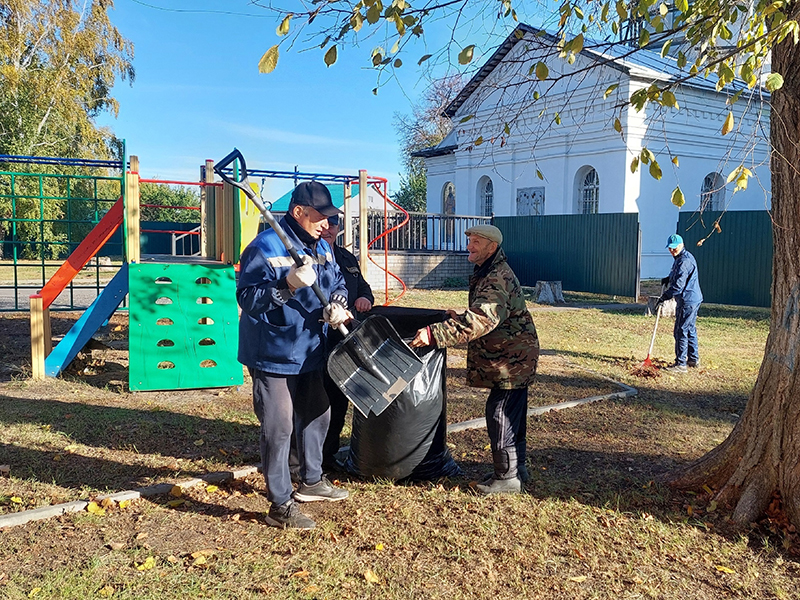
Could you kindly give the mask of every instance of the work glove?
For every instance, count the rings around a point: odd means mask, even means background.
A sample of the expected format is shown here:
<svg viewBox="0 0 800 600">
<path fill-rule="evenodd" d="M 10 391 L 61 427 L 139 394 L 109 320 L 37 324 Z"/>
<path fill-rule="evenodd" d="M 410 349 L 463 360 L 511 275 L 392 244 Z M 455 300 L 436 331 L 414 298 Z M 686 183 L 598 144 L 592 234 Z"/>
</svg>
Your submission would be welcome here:
<svg viewBox="0 0 800 600">
<path fill-rule="evenodd" d="M 353 318 L 353 315 L 341 304 L 336 302 L 332 302 L 323 309 L 323 320 L 333 328 L 337 328 Z"/>
<path fill-rule="evenodd" d="M 663 298 L 659 298 L 656 302 L 653 309 L 656 314 L 660 311 L 660 308 L 664 302 Z"/>
<path fill-rule="evenodd" d="M 316 281 L 316 273 L 313 267 L 312 258 L 307 255 L 303 255 L 303 265 L 299 267 L 295 264 L 292 265 L 289 272 L 286 277 L 287 283 L 292 290 L 304 287 L 311 287 Z"/>
<path fill-rule="evenodd" d="M 665 277 L 661 279 L 661 284 L 664 285 L 668 285 L 670 281 L 670 279 L 669 277 Z"/>
</svg>

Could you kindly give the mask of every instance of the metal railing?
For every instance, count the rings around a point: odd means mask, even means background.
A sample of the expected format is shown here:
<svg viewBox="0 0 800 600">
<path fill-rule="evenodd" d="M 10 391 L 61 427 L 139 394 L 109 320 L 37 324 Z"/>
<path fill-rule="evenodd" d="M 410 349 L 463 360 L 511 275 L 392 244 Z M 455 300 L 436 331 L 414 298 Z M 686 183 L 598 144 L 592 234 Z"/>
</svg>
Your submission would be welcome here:
<svg viewBox="0 0 800 600">
<path fill-rule="evenodd" d="M 387 240 L 389 251 L 419 252 L 466 252 L 467 239 L 464 231 L 475 225 L 492 224 L 492 217 L 447 215 L 431 213 L 409 212 L 409 223 L 385 237 L 376 241 L 370 246 L 370 250 L 384 250 L 384 240 Z M 389 211 L 385 219 L 383 210 L 368 210 L 368 239 L 372 240 L 389 228 L 394 227 L 405 219 L 405 215 L 398 211 Z M 352 220 L 353 224 L 353 252 L 357 251 L 359 246 L 359 217 L 354 216 Z M 272 212 L 278 222 L 284 216 L 285 212 Z M 262 221 L 259 232 L 266 227 Z"/>
<path fill-rule="evenodd" d="M 467 239 L 464 232 L 474 225 L 491 224 L 492 218 L 480 216 L 463 216 L 409 212 L 409 223 L 376 242 L 370 248 L 382 251 L 386 242 L 389 251 L 424 252 L 429 251 L 466 252 Z M 390 211 L 385 215 L 383 211 L 371 210 L 368 213 L 368 238 L 373 239 L 386 230 L 397 225 L 405 219 L 405 215 L 398 211 Z M 358 248 L 358 236 L 359 218 L 353 218 L 354 231 L 353 236 L 355 248 Z"/>
<path fill-rule="evenodd" d="M 199 225 L 189 231 L 181 233 L 174 231 L 171 232 L 171 238 L 172 256 L 201 256 L 200 241 L 201 226 Z"/>
<path fill-rule="evenodd" d="M 122 194 L 123 185 L 122 178 L 101 174 L 55 173 L 0 171 L 0 311 L 28 310 L 29 296 L 40 290 Z M 98 294 L 110 278 L 104 265 L 96 260 L 82 271 L 79 277 L 72 281 L 52 309 L 61 310 L 87 306 Z M 106 245 L 100 254 L 120 265 L 124 249 L 120 237 Z M 16 162 L 7 157 L 2 157 L 2 162 Z"/>
</svg>

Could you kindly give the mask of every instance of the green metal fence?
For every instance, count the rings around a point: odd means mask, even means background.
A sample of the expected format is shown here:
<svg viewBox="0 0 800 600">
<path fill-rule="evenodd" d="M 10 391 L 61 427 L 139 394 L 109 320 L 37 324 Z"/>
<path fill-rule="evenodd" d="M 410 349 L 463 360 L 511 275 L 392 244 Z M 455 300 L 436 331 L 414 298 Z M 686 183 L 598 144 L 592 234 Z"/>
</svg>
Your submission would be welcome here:
<svg viewBox="0 0 800 600">
<path fill-rule="evenodd" d="M 0 311 L 28 310 L 30 295 L 38 291 L 124 192 L 123 176 L 107 175 L 111 168 L 121 172 L 121 162 L 93 161 L 40 163 L 33 157 L 5 157 L 0 157 L 0 182 Z M 52 306 L 52 310 L 68 310 L 87 307 L 122 264 L 123 252 L 122 243 L 107 243 L 102 253 L 104 258 L 95 260 L 73 281 Z M 31 158 L 18 170 L 10 170 L 16 158 Z"/>
<path fill-rule="evenodd" d="M 538 281 L 561 281 L 565 290 L 597 293 L 638 298 L 640 267 L 640 231 L 637 213 L 610 213 L 612 214 L 496 217 L 494 223 L 504 234 L 503 246 L 512 267 L 523 285 L 532 286 Z"/>
<path fill-rule="evenodd" d="M 772 260 L 773 254 L 772 223 L 769 211 L 729 211 L 724 213 L 706 210 L 702 213 L 679 213 L 678 232 L 684 239 L 685 247 L 697 258 L 699 278 L 705 302 L 736 305 L 769 307 L 771 303 Z M 719 231 L 715 231 L 715 224 L 719 218 Z M 696 245 L 701 240 L 705 240 L 701 246 Z"/>
</svg>

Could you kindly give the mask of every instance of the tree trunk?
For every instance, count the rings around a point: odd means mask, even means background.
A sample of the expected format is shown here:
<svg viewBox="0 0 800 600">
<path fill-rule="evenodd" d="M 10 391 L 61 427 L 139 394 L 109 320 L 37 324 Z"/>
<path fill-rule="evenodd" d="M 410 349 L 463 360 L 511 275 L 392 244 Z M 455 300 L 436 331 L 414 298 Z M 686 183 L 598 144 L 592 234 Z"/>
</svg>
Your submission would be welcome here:
<svg viewBox="0 0 800 600">
<path fill-rule="evenodd" d="M 800 125 L 800 47 L 793 44 L 790 37 L 772 50 L 772 69 L 784 76 L 784 86 L 772 95 L 771 126 L 770 135 L 772 148 L 771 163 L 772 206 L 774 251 L 773 256 L 771 322 L 763 360 L 756 382 L 743 415 L 727 439 L 719 446 L 673 477 L 669 484 L 678 489 L 699 489 L 705 484 L 715 491 L 717 501 L 733 507 L 733 520 L 744 525 L 763 515 L 774 493 L 779 492 L 789 521 L 800 529 L 800 376 L 800 252 Z"/>
</svg>

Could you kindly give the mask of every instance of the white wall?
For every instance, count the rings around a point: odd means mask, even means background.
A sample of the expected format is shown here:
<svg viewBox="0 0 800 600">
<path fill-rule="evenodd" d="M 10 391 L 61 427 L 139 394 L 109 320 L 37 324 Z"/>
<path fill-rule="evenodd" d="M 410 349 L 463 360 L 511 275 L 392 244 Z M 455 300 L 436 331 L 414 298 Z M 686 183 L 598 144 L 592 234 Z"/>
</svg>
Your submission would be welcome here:
<svg viewBox="0 0 800 600">
<path fill-rule="evenodd" d="M 425 160 L 428 170 L 428 211 L 441 212 L 441 191 L 448 180 L 456 185 L 456 214 L 479 215 L 478 180 L 487 175 L 494 184 L 494 213 L 499 216 L 516 215 L 516 189 L 527 187 L 545 187 L 545 214 L 568 214 L 576 212 L 576 174 L 587 165 L 596 169 L 600 181 L 599 212 L 639 212 L 642 235 L 642 278 L 664 277 L 673 263 L 665 247 L 666 237 L 677 230 L 678 210 L 670 201 L 673 189 L 679 184 L 687 200 L 682 210 L 696 211 L 699 206 L 701 186 L 706 175 L 717 171 L 724 178 L 742 162 L 755 174 L 746 191 L 733 194 L 733 183 L 726 187 L 727 210 L 755 210 L 769 207 L 769 172 L 767 143 L 752 136 L 762 119 L 762 132 L 768 130 L 768 113 L 746 112 L 747 102 L 741 101 L 732 108 L 740 131 L 722 137 L 720 131 L 728 110 L 724 96 L 713 91 L 682 86 L 675 91 L 680 111 L 650 106 L 639 113 L 629 106 L 619 114 L 615 109 L 632 91 L 650 85 L 652 77 L 631 76 L 610 66 L 589 70 L 580 82 L 569 77 L 554 85 L 538 102 L 532 100 L 533 91 L 544 87 L 526 74 L 535 60 L 524 54 L 526 46 L 536 46 L 536 39 L 517 44 L 505 59 L 478 87 L 452 118 L 458 132 L 459 148 L 452 154 Z M 639 155 L 645 145 L 656 155 L 663 174 L 659 181 L 651 177 L 648 165 L 641 165 L 636 173 L 629 172 L 632 158 Z M 589 59 L 580 55 L 573 66 L 549 62 L 551 78 L 559 74 L 558 69 L 579 69 L 589 65 Z M 611 129 L 615 116 L 621 119 L 624 137 Z M 512 122 L 510 134 L 503 131 L 510 114 L 523 115 Z M 605 100 L 602 92 L 613 82 L 620 86 Z M 561 125 L 552 124 L 555 111 L 560 114 Z M 670 159 L 677 154 L 680 166 L 674 166 Z M 466 123 L 459 122 L 468 115 L 474 115 Z M 483 144 L 474 143 L 482 135 Z M 545 179 L 537 178 L 537 169 Z"/>
</svg>

